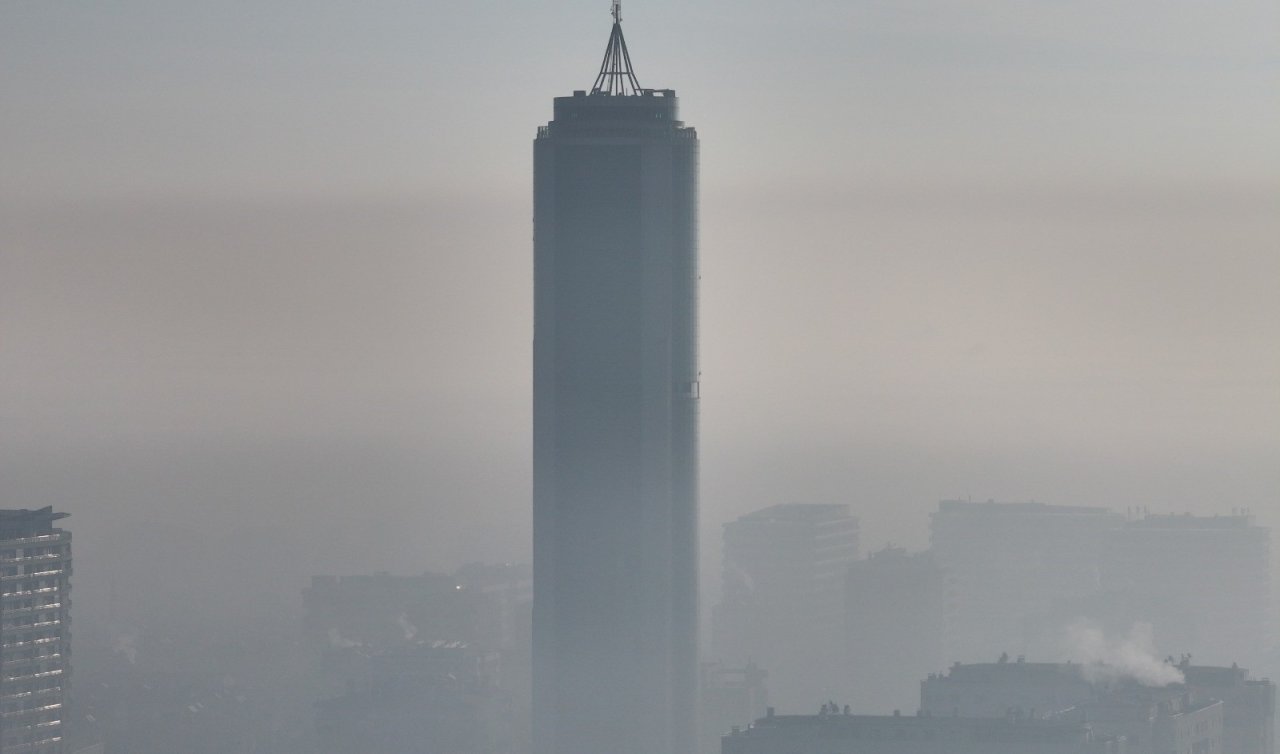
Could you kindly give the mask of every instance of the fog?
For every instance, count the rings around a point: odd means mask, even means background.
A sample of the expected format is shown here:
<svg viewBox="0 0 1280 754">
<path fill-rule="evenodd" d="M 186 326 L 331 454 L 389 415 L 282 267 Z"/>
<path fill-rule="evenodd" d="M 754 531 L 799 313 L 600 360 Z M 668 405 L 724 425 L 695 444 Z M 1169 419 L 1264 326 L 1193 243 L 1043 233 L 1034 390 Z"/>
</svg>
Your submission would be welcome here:
<svg viewBox="0 0 1280 754">
<path fill-rule="evenodd" d="M 5 482 L 15 506 L 54 505 L 73 514 L 77 538 L 78 604 L 91 611 L 103 593 L 89 586 L 116 569 L 152 569 L 155 531 L 201 532 L 199 539 L 271 531 L 272 548 L 237 552 L 249 571 L 272 567 L 281 588 L 314 572 L 444 568 L 466 561 L 528 559 L 529 275 L 525 202 L 252 203 L 230 200 L 74 204 L 65 209 L 8 207 L 5 220 Z M 927 512 L 939 498 L 959 495 L 1209 513 L 1249 506 L 1266 520 L 1276 486 L 1277 364 L 1272 342 L 1280 261 L 1270 250 L 1277 223 L 1262 199 L 1186 195 L 1071 197 L 870 197 L 854 194 L 808 202 L 704 198 L 703 521 L 711 575 L 720 523 L 771 502 L 848 502 L 863 519 L 867 543 L 925 544 Z M 218 573 L 231 564 L 217 549 L 180 558 L 199 572 Z M 187 584 L 175 585 L 197 604 L 211 604 Z"/>
<path fill-rule="evenodd" d="M 0 484 L 5 508 L 55 506 L 75 536 L 75 623 L 95 652 L 129 631 L 214 641 L 294 630 L 312 574 L 449 572 L 464 563 L 530 561 L 532 268 L 530 142 L 555 97 L 589 85 L 607 30 L 604 4 L 224 3 L 200 7 L 131 0 L 118 3 L 8 3 L 0 12 Z M 675 89 L 701 140 L 701 523 L 704 614 L 719 597 L 722 524 L 776 502 L 843 502 L 860 519 L 863 554 L 891 542 L 918 550 L 929 544 L 929 515 L 941 499 L 990 499 L 1211 514 L 1248 507 L 1264 527 L 1277 525 L 1280 459 L 1280 216 L 1276 4 L 1252 0 L 1109 3 L 825 3 L 809 4 L 629 2 L 627 34 L 642 83 Z"/>
</svg>

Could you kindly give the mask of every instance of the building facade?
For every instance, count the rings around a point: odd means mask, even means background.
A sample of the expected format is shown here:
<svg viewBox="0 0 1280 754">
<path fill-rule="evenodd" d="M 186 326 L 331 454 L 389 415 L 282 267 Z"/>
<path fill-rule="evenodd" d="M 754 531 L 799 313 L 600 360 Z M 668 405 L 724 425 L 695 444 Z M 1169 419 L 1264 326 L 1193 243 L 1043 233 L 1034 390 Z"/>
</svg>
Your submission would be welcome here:
<svg viewBox="0 0 1280 754">
<path fill-rule="evenodd" d="M 1245 514 L 1204 516 L 1182 515 L 1146 515 L 1126 523 L 1106 540 L 1101 566 L 1103 583 L 1113 602 L 1127 606 L 1132 620 L 1150 623 L 1160 644 L 1189 652 L 1199 661 L 1218 664 L 1238 663 L 1256 667 L 1273 644 L 1271 598 L 1270 531 Z"/>
<path fill-rule="evenodd" d="M 780 708 L 809 708 L 845 692 L 843 662 L 846 576 L 858 556 L 859 523 L 844 504 L 780 504 L 753 512 L 723 526 L 723 594 L 713 614 L 713 642 L 719 658 L 730 663 L 754 662 L 769 673 L 771 697 Z"/>
<path fill-rule="evenodd" d="M 944 575 L 929 553 L 910 553 L 900 548 L 887 547 L 851 565 L 846 579 L 845 655 L 847 691 L 839 697 L 861 712 L 886 713 L 896 709 L 912 713 L 917 708 L 920 679 L 946 666 L 944 638 L 948 607 Z"/>
<path fill-rule="evenodd" d="M 1238 666 L 1226 667 L 1196 666 L 1187 664 L 1181 667 L 1188 687 L 1196 700 L 1214 699 L 1223 701 L 1223 750 L 1225 754 L 1275 754 L 1276 685 L 1268 680 L 1250 678 L 1247 670 Z"/>
<path fill-rule="evenodd" d="M 554 100 L 554 120 L 539 129 L 534 144 L 534 586 L 533 631 L 534 745 L 538 754 L 686 754 L 695 748 L 697 703 L 697 411 L 699 388 L 697 353 L 697 210 L 698 142 L 695 130 L 679 121 L 675 91 L 640 88 L 631 64 L 615 3 L 615 19 L 596 86 Z"/>
<path fill-rule="evenodd" d="M 948 500 L 940 502 L 931 522 L 932 552 L 938 564 L 947 572 L 950 607 L 946 657 L 963 662 L 996 657 L 1003 653 L 1025 654 L 1037 647 L 1031 642 L 1034 627 L 1060 604 L 1096 594 L 1100 587 L 1100 557 L 1106 538 L 1122 526 L 1122 516 L 1100 507 Z"/>
<path fill-rule="evenodd" d="M 48 507 L 37 510 L 0 510 L 0 656 L 0 752 L 7 754 L 61 754 L 65 749 L 65 706 L 70 670 L 70 619 L 71 534 L 53 524 L 68 515 Z"/>
<path fill-rule="evenodd" d="M 1055 714 L 1047 719 L 1087 721 L 1097 733 L 1125 738 L 1129 754 L 1224 754 L 1223 740 L 1224 703 L 1217 700 L 1194 701 L 1189 694 L 1153 695 L 1140 688 L 1129 687 L 1125 692 L 1113 693 Z"/>
</svg>

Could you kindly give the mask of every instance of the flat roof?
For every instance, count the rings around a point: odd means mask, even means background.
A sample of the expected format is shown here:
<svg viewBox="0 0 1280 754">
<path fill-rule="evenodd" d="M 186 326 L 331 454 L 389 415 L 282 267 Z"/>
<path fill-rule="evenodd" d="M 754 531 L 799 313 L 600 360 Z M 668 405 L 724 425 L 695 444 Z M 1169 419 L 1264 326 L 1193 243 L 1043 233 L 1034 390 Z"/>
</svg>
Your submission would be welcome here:
<svg viewBox="0 0 1280 754">
<path fill-rule="evenodd" d="M 26 509 L 0 509 L 0 521 L 43 520 L 57 520 L 68 517 L 70 514 L 63 512 L 54 512 L 51 505 L 43 508 L 34 510 Z"/>
</svg>

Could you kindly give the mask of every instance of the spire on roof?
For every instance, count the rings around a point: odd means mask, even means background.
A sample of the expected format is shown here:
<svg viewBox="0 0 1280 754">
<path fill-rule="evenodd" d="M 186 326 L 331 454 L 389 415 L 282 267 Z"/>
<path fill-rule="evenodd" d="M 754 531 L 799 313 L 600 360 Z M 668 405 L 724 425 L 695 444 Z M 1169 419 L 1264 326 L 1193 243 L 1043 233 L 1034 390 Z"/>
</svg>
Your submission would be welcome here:
<svg viewBox="0 0 1280 754">
<path fill-rule="evenodd" d="M 614 21 L 611 33 L 599 73 L 591 91 L 592 94 L 624 95 L 640 94 L 641 88 L 635 75 L 621 28 L 621 0 L 612 0 L 611 11 Z"/>
</svg>

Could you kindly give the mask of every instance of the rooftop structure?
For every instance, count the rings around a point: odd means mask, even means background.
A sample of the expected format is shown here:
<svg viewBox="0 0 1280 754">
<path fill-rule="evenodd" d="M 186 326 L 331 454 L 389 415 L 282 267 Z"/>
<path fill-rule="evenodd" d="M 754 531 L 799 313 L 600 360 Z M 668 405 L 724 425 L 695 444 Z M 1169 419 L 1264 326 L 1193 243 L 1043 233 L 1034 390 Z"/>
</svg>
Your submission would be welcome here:
<svg viewBox="0 0 1280 754">
<path fill-rule="evenodd" d="M 613 0 L 611 12 L 614 22 L 599 73 L 591 92 L 594 96 L 601 94 L 622 96 L 640 94 L 642 90 L 635 75 L 627 46 L 621 28 L 621 0 Z"/>
</svg>

